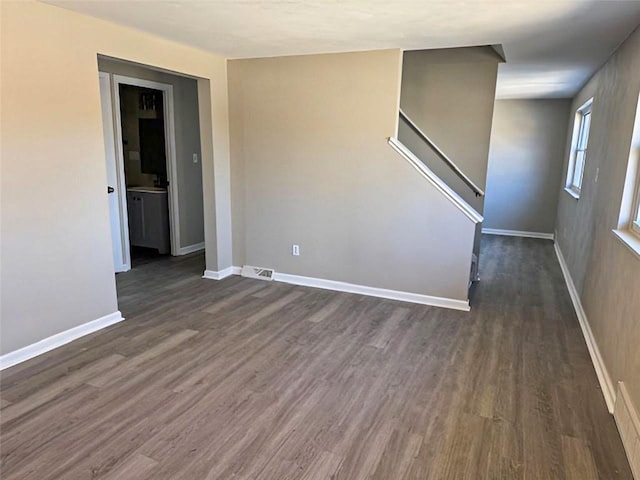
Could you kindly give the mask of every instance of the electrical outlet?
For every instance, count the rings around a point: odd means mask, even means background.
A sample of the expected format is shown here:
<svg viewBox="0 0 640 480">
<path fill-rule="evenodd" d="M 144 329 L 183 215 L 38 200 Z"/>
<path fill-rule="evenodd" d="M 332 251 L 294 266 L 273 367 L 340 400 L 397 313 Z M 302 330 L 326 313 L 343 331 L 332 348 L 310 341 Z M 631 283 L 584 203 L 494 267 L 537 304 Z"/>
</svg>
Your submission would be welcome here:
<svg viewBox="0 0 640 480">
<path fill-rule="evenodd" d="M 296 244 L 292 245 L 292 255 L 295 256 L 299 256 L 300 254 L 300 252 L 299 245 L 294 245 Z"/>
<path fill-rule="evenodd" d="M 192 157 L 193 159 L 193 163 L 196 164 L 198 163 L 198 154 L 196 153 L 194 153 Z"/>
</svg>

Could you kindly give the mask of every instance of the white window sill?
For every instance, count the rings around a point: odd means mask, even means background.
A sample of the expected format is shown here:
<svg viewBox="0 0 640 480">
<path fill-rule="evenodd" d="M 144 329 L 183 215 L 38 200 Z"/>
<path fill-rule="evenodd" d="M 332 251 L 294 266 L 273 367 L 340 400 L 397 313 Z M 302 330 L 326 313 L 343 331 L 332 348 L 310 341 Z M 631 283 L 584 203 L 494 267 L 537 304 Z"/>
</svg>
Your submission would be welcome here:
<svg viewBox="0 0 640 480">
<path fill-rule="evenodd" d="M 580 198 L 580 193 L 568 187 L 565 187 L 564 190 L 567 193 L 572 197 L 577 200 Z"/>
<path fill-rule="evenodd" d="M 626 246 L 636 257 L 636 258 L 640 259 L 640 237 L 629 230 L 618 230 L 614 229 L 612 231 L 618 240 Z"/>
</svg>

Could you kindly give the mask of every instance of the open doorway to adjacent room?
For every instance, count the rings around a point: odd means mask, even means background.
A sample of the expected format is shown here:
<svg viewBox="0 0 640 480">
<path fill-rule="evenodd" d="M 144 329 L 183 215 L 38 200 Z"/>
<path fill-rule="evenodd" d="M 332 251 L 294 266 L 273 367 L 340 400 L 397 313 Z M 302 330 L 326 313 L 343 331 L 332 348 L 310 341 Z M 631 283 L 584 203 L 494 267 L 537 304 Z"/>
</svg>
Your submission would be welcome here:
<svg viewBox="0 0 640 480">
<path fill-rule="evenodd" d="M 118 273 L 147 268 L 152 264 L 157 268 L 170 268 L 183 263 L 185 254 L 194 262 L 194 271 L 202 272 L 204 265 L 204 219 L 198 93 L 197 80 L 110 58 L 98 57 L 98 61 L 107 169 L 107 184 L 113 249 L 114 271 Z"/>
<path fill-rule="evenodd" d="M 129 234 L 130 258 L 132 266 L 150 261 L 163 255 L 168 255 L 172 252 L 171 231 L 169 212 L 169 185 L 167 163 L 167 152 L 171 152 L 167 138 L 167 131 L 165 119 L 164 94 L 165 90 L 161 90 L 124 83 L 127 79 L 116 76 L 119 92 L 121 146 L 125 161 L 124 166 Z M 143 82 L 148 85 L 152 83 Z"/>
</svg>

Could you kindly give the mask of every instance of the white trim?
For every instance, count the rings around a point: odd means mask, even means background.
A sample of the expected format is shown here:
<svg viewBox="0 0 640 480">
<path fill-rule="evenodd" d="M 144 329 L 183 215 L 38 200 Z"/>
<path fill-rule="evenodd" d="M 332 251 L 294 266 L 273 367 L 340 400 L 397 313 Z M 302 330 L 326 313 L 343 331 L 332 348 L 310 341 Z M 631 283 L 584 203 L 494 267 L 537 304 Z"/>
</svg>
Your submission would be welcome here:
<svg viewBox="0 0 640 480">
<path fill-rule="evenodd" d="M 120 214 L 120 226 L 123 249 L 123 261 L 122 270 L 127 271 L 131 269 L 130 243 L 128 223 L 127 195 L 124 165 L 124 157 L 122 141 L 122 127 L 120 109 L 120 99 L 118 85 L 115 80 L 115 75 L 110 74 L 112 83 L 112 109 L 115 126 L 114 131 L 117 183 L 116 194 L 117 192 Z"/>
<path fill-rule="evenodd" d="M 571 146 L 568 164 L 568 167 L 565 184 L 565 191 L 576 199 L 579 199 L 582 187 L 582 183 L 584 179 L 584 171 L 586 167 L 586 158 L 588 143 L 590 132 L 588 133 L 584 150 L 584 157 L 582 171 L 582 177 L 580 180 L 580 185 L 575 185 L 575 173 L 579 138 L 583 128 L 583 120 L 586 114 L 592 115 L 592 108 L 594 101 L 594 97 L 592 97 L 575 111 L 572 135 Z"/>
<path fill-rule="evenodd" d="M 627 247 L 632 254 L 634 254 L 637 259 L 640 259 L 640 237 L 628 230 L 622 230 L 614 229 L 612 231 L 615 236 L 623 245 Z"/>
<path fill-rule="evenodd" d="M 276 281 L 297 285 L 358 294 L 433 306 L 465 311 L 470 311 L 470 306 L 468 300 L 466 301 L 406 292 L 353 284 L 337 281 L 287 274 L 276 272 L 272 278 Z"/>
<path fill-rule="evenodd" d="M 638 165 L 640 162 L 640 146 L 636 146 L 636 152 L 633 159 L 635 163 L 634 165 L 629 167 L 630 169 L 635 168 L 637 172 L 634 186 L 635 190 L 634 200 L 631 207 L 631 218 L 629 224 L 629 229 L 636 237 L 640 236 L 640 165 Z M 636 120 L 638 130 L 640 130 L 640 107 L 638 110 L 638 119 Z M 638 143 L 640 143 L 640 139 L 638 139 Z"/>
<path fill-rule="evenodd" d="M 629 226 L 629 230 L 640 239 L 640 94 L 636 104 L 636 112 L 629 155 L 628 165 L 621 207 L 620 216 L 623 217 L 627 212 L 631 215 L 628 220 Z"/>
<path fill-rule="evenodd" d="M 614 413 L 614 417 L 621 437 L 634 478 L 640 479 L 640 417 L 633 403 L 623 382 L 618 382 L 618 394 L 616 398 Z"/>
<path fill-rule="evenodd" d="M 640 237 L 640 169 L 638 157 L 640 153 L 636 153 L 635 158 L 636 163 L 635 167 L 638 171 L 634 187 L 636 189 L 635 193 L 634 202 L 632 203 L 631 214 L 631 218 L 629 224 L 629 229 L 636 237 Z M 638 127 L 640 130 L 640 119 L 636 121 L 639 125 Z M 636 150 L 640 150 L 640 147 L 636 147 Z M 640 117 L 640 108 L 638 111 Z M 640 143 L 640 139 L 638 142 Z"/>
<path fill-rule="evenodd" d="M 118 156 L 115 138 L 115 125 L 113 109 L 113 99 L 111 73 L 99 71 L 101 110 L 103 121 L 103 130 L 105 146 L 105 162 L 107 166 L 107 188 L 111 187 L 115 190 L 120 190 L 120 176 L 117 158 Z M 121 219 L 122 211 L 121 197 L 119 191 L 114 191 L 113 205 L 111 194 L 107 193 L 109 205 L 109 218 L 114 268 L 115 273 L 124 272 L 130 270 L 130 263 L 128 245 L 124 240 L 122 232 L 122 223 Z"/>
<path fill-rule="evenodd" d="M 490 235 L 500 235 L 507 236 L 522 237 L 544 239 L 554 240 L 555 237 L 553 233 L 534 232 L 526 231 L 509 230 L 486 228 L 482 228 L 482 233 Z"/>
<path fill-rule="evenodd" d="M 185 247 L 181 247 L 178 252 L 178 255 L 184 255 L 200 251 L 205 249 L 205 242 L 201 242 L 199 243 L 190 245 Z"/>
<path fill-rule="evenodd" d="M 273 276 L 273 280 L 278 282 L 342 292 L 352 293 L 375 297 L 446 308 L 463 311 L 470 311 L 470 305 L 468 301 L 426 295 L 385 289 L 381 288 L 359 285 L 343 282 L 312 277 L 301 276 L 275 272 Z M 234 266 L 226 269 L 220 272 L 206 271 L 203 278 L 219 280 L 231 274 L 235 275 L 239 275 L 242 267 Z"/>
<path fill-rule="evenodd" d="M 613 384 L 594 337 L 578 293 L 557 241 L 554 246 L 568 289 L 571 298 L 573 303 L 586 344 L 600 384 L 607 407 L 610 413 L 613 413 L 616 396 Z"/>
<path fill-rule="evenodd" d="M 28 360 L 59 347 L 79 338 L 97 331 L 124 320 L 120 311 L 117 311 L 97 319 L 53 335 L 37 342 L 1 356 L 0 359 L 0 371 L 17 364 Z"/>
<path fill-rule="evenodd" d="M 414 168 L 463 213 L 472 221 L 476 224 L 483 221 L 482 215 L 478 212 L 444 182 L 404 145 L 397 138 L 389 137 L 388 140 L 389 145 L 410 163 Z"/>
<path fill-rule="evenodd" d="M 232 275 L 237 275 L 241 272 L 235 270 L 240 268 L 238 267 L 229 267 L 219 271 L 205 270 L 202 278 L 206 279 L 217 280 L 221 280 L 226 278 Z"/>
<path fill-rule="evenodd" d="M 124 216 L 122 226 L 126 239 L 126 255 L 129 256 L 129 240 L 126 197 L 126 183 L 124 177 L 124 154 L 122 146 L 122 133 L 119 86 L 122 84 L 159 90 L 163 92 L 167 174 L 169 185 L 167 189 L 169 198 L 169 218 L 171 241 L 171 254 L 175 256 L 179 255 L 180 235 L 179 224 L 179 204 L 177 186 L 177 160 L 175 130 L 173 85 L 114 74 L 113 80 L 114 113 L 116 121 L 116 143 L 118 168 L 122 178 L 120 188 L 121 202 L 124 206 Z"/>
<path fill-rule="evenodd" d="M 564 191 L 568 194 L 573 198 L 577 200 L 579 200 L 580 196 L 580 192 L 568 186 L 564 188 Z"/>
</svg>

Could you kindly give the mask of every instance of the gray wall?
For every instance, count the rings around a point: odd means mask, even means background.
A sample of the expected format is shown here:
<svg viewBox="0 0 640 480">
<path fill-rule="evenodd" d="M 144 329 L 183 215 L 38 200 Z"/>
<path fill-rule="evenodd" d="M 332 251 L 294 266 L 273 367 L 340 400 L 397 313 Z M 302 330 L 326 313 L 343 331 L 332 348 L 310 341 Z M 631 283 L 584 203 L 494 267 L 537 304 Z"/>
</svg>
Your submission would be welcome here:
<svg viewBox="0 0 640 480">
<path fill-rule="evenodd" d="M 401 108 L 449 157 L 479 188 L 485 188 L 498 66 L 501 58 L 489 47 L 407 51 L 403 56 L 401 96 Z M 483 212 L 484 197 L 477 197 L 407 126 L 401 122 L 398 137 L 441 178 L 478 211 Z"/>
<path fill-rule="evenodd" d="M 557 239 L 579 293 L 591 328 L 607 369 L 613 382 L 624 381 L 635 405 L 636 411 L 640 409 L 640 260 L 614 236 L 611 230 L 617 227 L 624 184 L 630 153 L 631 138 L 640 88 L 640 31 L 636 30 L 573 100 L 572 112 L 594 95 L 588 154 L 581 195 L 579 201 L 561 190 L 560 195 L 557 222 Z M 566 174 L 569 142 L 568 138 L 563 169 L 563 182 Z M 572 129 L 573 118 L 567 122 Z"/>
<path fill-rule="evenodd" d="M 489 159 L 485 205 L 485 228 L 543 233 L 554 233 L 558 201 L 558 186 L 563 175 L 562 167 L 564 158 L 567 135 L 567 124 L 569 117 L 570 100 L 498 100 L 495 105 Z"/>
<path fill-rule="evenodd" d="M 372 52 L 229 61 L 228 65 L 232 171 L 234 264 L 272 267 L 281 272 L 422 294 L 466 300 L 474 225 L 389 146 L 385 138 L 395 135 L 399 99 L 401 51 L 397 50 Z M 291 256 L 291 245 L 300 244 L 301 256 Z"/>
<path fill-rule="evenodd" d="M 110 60 L 105 58 L 98 58 L 99 70 L 105 72 L 165 83 L 173 85 L 175 126 L 176 140 L 178 197 L 180 216 L 180 248 L 204 242 L 204 226 L 202 172 L 201 160 L 195 165 L 192 160 L 192 155 L 197 152 L 199 160 L 202 158 L 201 149 L 198 103 L 198 88 L 196 80 L 181 76 L 156 71 L 133 64 Z"/>
</svg>

